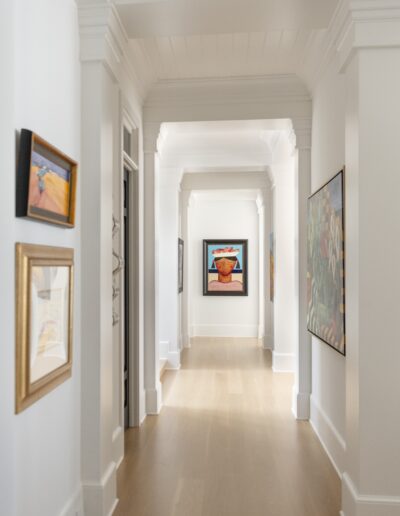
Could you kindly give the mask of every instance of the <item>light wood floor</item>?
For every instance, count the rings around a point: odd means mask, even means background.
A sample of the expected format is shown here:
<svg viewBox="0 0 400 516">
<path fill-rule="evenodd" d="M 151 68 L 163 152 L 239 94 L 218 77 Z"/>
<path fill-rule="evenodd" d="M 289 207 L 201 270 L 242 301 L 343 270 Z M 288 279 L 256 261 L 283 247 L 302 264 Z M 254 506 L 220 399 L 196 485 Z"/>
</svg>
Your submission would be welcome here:
<svg viewBox="0 0 400 516">
<path fill-rule="evenodd" d="M 184 351 L 182 369 L 178 372 L 167 371 L 164 376 L 164 406 L 159 416 L 148 417 L 140 429 L 132 429 L 126 432 L 126 457 L 119 469 L 118 476 L 119 502 L 115 516 L 338 516 L 340 508 L 340 481 L 308 422 L 295 422 L 290 410 L 292 374 L 272 374 L 270 353 L 262 350 L 257 340 L 247 339 L 221 339 L 199 338 L 194 340 L 192 348 Z"/>
</svg>

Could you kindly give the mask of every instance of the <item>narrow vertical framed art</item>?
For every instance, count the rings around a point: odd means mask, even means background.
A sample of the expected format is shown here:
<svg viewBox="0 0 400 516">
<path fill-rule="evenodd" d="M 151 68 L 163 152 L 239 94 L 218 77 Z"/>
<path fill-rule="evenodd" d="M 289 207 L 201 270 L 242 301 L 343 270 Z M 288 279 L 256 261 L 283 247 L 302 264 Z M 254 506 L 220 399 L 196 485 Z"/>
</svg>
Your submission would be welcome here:
<svg viewBox="0 0 400 516">
<path fill-rule="evenodd" d="M 72 362 L 73 306 L 73 283 L 74 249 L 17 243 L 16 248 L 16 413 L 21 412 L 52 390 L 71 376 Z"/>
<path fill-rule="evenodd" d="M 308 203 L 308 265 L 307 280 L 308 302 L 307 329 L 315 336 L 343 355 L 346 355 L 345 330 L 345 277 L 344 212 L 344 168 L 311 196 Z"/>
</svg>

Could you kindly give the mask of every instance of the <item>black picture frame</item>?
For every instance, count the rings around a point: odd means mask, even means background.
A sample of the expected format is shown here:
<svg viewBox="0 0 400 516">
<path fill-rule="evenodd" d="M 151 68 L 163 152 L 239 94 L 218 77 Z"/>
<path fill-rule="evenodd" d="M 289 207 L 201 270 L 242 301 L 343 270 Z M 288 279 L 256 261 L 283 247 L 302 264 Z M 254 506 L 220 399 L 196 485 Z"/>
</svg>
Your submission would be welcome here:
<svg viewBox="0 0 400 516">
<path fill-rule="evenodd" d="M 308 199 L 308 215 L 307 258 L 308 262 L 307 271 L 307 282 L 309 283 L 308 294 L 307 329 L 311 334 L 340 354 L 346 357 L 346 291 L 345 268 L 346 264 L 345 255 L 345 167 L 313 193 Z M 339 188 L 340 202 L 340 211 L 342 240 L 340 247 L 340 259 L 337 261 L 341 263 L 340 276 L 340 280 L 336 288 L 336 294 L 333 299 L 336 299 L 336 314 L 340 314 L 340 320 L 342 328 L 342 334 L 339 342 L 331 340 L 318 329 L 318 324 L 314 322 L 313 294 L 312 290 L 315 283 L 313 270 L 322 270 L 321 266 L 316 266 L 314 262 L 319 259 L 312 252 L 313 245 L 310 234 L 316 234 L 311 230 L 312 218 L 311 212 L 312 208 L 312 203 L 318 201 L 319 196 L 324 195 L 324 192 L 339 178 L 341 183 Z M 327 202 L 324 205 L 324 214 L 327 209 Z M 332 290 L 324 286 L 324 292 Z M 318 242 L 317 248 L 321 247 Z M 341 325 L 337 324 L 334 326 L 338 327 Z M 329 247 L 338 247 L 336 246 L 326 246 Z"/>
<path fill-rule="evenodd" d="M 20 135 L 19 152 L 16 181 L 16 216 L 26 218 L 69 228 L 75 227 L 75 213 L 78 163 L 72 159 L 35 133 L 27 129 L 22 129 Z"/>
<path fill-rule="evenodd" d="M 248 239 L 203 239 L 203 296 L 248 296 Z M 216 245 L 220 246 L 233 245 L 238 245 L 242 246 L 242 263 L 239 265 L 240 269 L 236 269 L 236 271 L 232 271 L 232 274 L 238 272 L 242 274 L 242 282 L 243 286 L 242 290 L 221 291 L 217 290 L 209 290 L 209 273 L 208 262 L 209 246 L 216 246 Z"/>
<path fill-rule="evenodd" d="M 183 239 L 179 238 L 178 239 L 178 292 L 179 294 L 183 292 L 184 284 L 184 243 Z"/>
</svg>

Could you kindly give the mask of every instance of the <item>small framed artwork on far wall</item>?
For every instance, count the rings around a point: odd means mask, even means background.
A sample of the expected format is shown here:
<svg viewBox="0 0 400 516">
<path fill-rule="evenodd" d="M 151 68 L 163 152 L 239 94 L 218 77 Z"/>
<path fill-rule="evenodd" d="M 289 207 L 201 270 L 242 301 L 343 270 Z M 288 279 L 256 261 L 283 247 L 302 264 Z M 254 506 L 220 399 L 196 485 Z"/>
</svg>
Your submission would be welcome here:
<svg viewBox="0 0 400 516">
<path fill-rule="evenodd" d="M 74 227 L 75 221 L 75 208 L 77 173 L 77 163 L 30 130 L 22 129 L 21 133 L 17 177 L 16 204 L 16 217 L 25 217 L 66 227 Z"/>
<path fill-rule="evenodd" d="M 184 270 L 184 241 L 180 238 L 178 238 L 178 293 L 182 293 L 183 292 Z"/>
<path fill-rule="evenodd" d="M 248 273 L 247 266 L 248 260 L 247 256 L 248 240 L 203 240 L 203 296 L 248 296 Z"/>
</svg>

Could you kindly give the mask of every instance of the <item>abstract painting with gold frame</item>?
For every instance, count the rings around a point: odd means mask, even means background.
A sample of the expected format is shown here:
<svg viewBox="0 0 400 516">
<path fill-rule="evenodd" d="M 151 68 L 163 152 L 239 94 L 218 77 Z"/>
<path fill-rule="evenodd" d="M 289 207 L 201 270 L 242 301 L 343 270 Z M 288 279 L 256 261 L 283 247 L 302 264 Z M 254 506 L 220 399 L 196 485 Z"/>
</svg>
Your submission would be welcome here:
<svg viewBox="0 0 400 516">
<path fill-rule="evenodd" d="M 73 302 L 74 249 L 17 243 L 16 248 L 16 413 L 20 412 L 48 393 L 71 376 L 72 362 Z"/>
<path fill-rule="evenodd" d="M 77 168 L 77 163 L 30 130 L 22 129 L 21 134 L 17 175 L 16 212 L 17 217 L 27 217 L 68 227 L 74 227 L 75 219 L 75 211 Z"/>
</svg>

